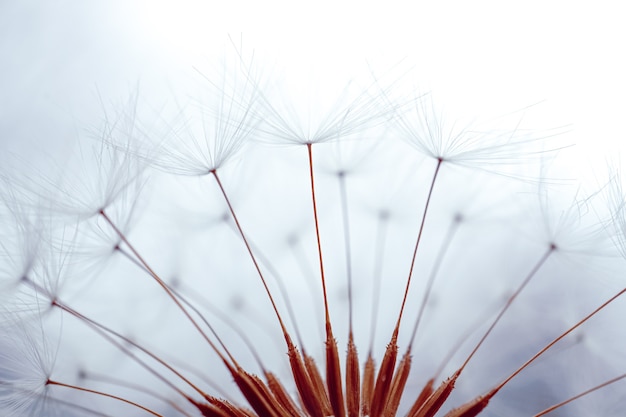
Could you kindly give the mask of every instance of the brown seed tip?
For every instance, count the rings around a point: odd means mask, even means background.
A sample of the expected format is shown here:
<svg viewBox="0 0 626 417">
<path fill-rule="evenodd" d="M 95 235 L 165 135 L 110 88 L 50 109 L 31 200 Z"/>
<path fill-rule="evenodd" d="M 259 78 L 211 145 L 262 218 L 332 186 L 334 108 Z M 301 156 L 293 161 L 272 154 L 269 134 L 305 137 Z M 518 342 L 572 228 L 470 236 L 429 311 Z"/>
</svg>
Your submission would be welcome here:
<svg viewBox="0 0 626 417">
<path fill-rule="evenodd" d="M 378 417 L 382 416 L 384 408 L 386 404 L 390 392 L 398 351 L 395 331 L 391 341 L 388 345 L 376 380 L 371 407 L 371 417 Z"/>
<path fill-rule="evenodd" d="M 352 333 L 350 333 L 348 342 L 346 366 L 346 391 L 347 401 L 348 417 L 359 417 L 360 390 L 360 374 L 357 350 L 354 342 Z"/>
<path fill-rule="evenodd" d="M 369 416 L 371 412 L 371 404 L 373 397 L 374 384 L 375 376 L 375 363 L 370 352 L 366 361 L 364 368 L 363 386 L 362 391 L 361 407 L 361 411 L 363 416 Z"/>
<path fill-rule="evenodd" d="M 410 414 L 409 417 L 434 417 L 434 416 L 445 402 L 454 388 L 461 371 L 457 370 L 453 375 L 442 383 L 427 399 L 424 403 L 417 411 L 415 414 Z"/>
<path fill-rule="evenodd" d="M 403 357 L 394 376 L 391 388 L 391 392 L 387 401 L 384 412 L 385 417 L 391 417 L 395 416 L 409 375 L 411 366 L 411 356 L 408 351 Z"/>
</svg>

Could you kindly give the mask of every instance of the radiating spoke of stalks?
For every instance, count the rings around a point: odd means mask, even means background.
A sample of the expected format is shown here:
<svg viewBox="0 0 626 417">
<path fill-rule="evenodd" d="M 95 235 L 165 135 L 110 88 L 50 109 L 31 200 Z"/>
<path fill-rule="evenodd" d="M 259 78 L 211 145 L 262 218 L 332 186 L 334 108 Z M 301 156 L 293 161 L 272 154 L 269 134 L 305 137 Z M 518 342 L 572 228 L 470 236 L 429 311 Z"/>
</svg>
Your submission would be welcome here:
<svg viewBox="0 0 626 417">
<path fill-rule="evenodd" d="M 372 93 L 375 82 L 344 105 L 349 88 L 327 113 L 298 114 L 299 103 L 277 103 L 238 49 L 235 67 L 224 66 L 221 78 L 205 77 L 214 90 L 213 105 L 201 106 L 201 124 L 189 120 L 181 130 L 166 122 L 172 141 L 154 146 L 138 120 L 136 95 L 127 119 L 133 127 L 125 130 L 107 118 L 94 159 L 96 179 L 63 174 L 63 185 L 46 177 L 40 183 L 55 190 L 51 198 L 25 173 L 15 181 L 0 172 L 0 332 L 9 323 L 40 319 L 42 336 L 61 334 L 55 343 L 28 343 L 11 356 L 0 346 L 0 414 L 15 417 L 52 416 L 56 404 L 70 415 L 220 417 L 473 417 L 481 414 L 495 396 L 531 383 L 528 366 L 626 292 L 622 290 L 563 332 L 546 330 L 552 319 L 561 319 L 568 294 L 583 310 L 577 291 L 588 293 L 612 272 L 612 265 L 592 274 L 593 262 L 568 265 L 557 254 L 579 256 L 562 243 L 592 201 L 559 213 L 558 231 L 542 218 L 548 236 L 537 250 L 534 222 L 525 207 L 528 195 L 537 191 L 531 164 L 556 148 L 514 124 L 510 133 L 447 127 L 437 111 L 418 99 L 407 106 L 404 90 L 396 100 L 389 86 Z M 583 391 L 568 380 L 553 381 L 568 364 L 546 370 L 545 379 L 556 396 L 540 417 L 623 379 L 624 374 Z M 620 246 L 626 239 L 622 190 L 618 189 L 611 222 L 599 220 L 583 238 L 586 247 L 595 246 L 597 234 Z M 333 141 L 359 150 L 360 162 L 372 172 L 333 168 L 331 180 L 320 175 Z M 548 300 L 553 311 L 541 310 L 546 323 L 529 323 L 529 335 L 510 324 L 523 306 L 533 313 Z M 464 195 L 493 208 L 470 213 Z M 537 346 L 544 346 L 521 365 L 511 361 Z M 347 287 L 347 305 L 334 300 L 339 287 Z M 540 275 L 572 278 L 557 286 Z M 42 360 L 58 351 L 63 360 L 53 365 Z M 293 149 L 267 148 L 265 142 L 293 145 Z M 493 339 L 508 330 L 513 336 L 496 344 Z M 94 183 L 103 188 L 84 192 L 80 186 Z M 378 211 L 358 211 L 362 202 Z M 574 358 L 582 366 L 590 366 L 582 356 Z M 1 333 L 0 344 L 15 336 Z M 358 349 L 367 349 L 365 360 L 359 358 Z M 336 337 L 347 352 L 343 359 Z M 458 352 L 472 339 L 462 358 Z M 471 398 L 469 389 L 483 393 Z M 284 238 L 297 229 L 297 238 Z"/>
<path fill-rule="evenodd" d="M 234 361 L 232 366 L 217 348 L 200 327 L 198 323 L 192 318 L 190 314 L 165 283 L 150 267 L 143 258 L 109 218 L 103 210 L 101 214 L 109 224 L 118 234 L 123 241 L 130 249 L 133 254 L 181 310 L 193 325 L 200 333 L 214 351 L 220 358 L 234 379 L 241 392 L 255 410 L 262 415 L 278 415 L 279 412 L 277 408 L 281 406 L 271 397 L 264 384 L 256 377 L 246 372 Z M 277 309 L 275 310 L 286 337 L 288 345 L 291 343 Z M 234 359 L 227 348 L 228 356 Z M 219 177 L 215 176 L 220 186 Z M 249 247 L 246 242 L 248 249 L 252 255 Z M 233 214 L 232 207 L 228 201 Z M 208 399 L 209 397 L 205 395 L 203 396 Z M 195 404 L 199 407 L 202 404 Z M 258 265 L 255 259 L 255 265 Z M 272 298 L 272 304 L 275 306 Z"/>
<path fill-rule="evenodd" d="M 281 328 L 287 346 L 290 363 L 295 382 L 305 407 L 314 417 L 321 416 L 327 394 L 320 386 L 318 382 L 322 379 L 317 376 L 316 368 L 311 359 L 303 351 L 304 357 L 304 363 L 302 358 L 294 345 L 276 305 L 273 297 L 246 236 L 236 215 L 234 209 L 218 175 L 215 169 L 212 173 L 224 198 L 242 239 L 258 273 Z"/>
<path fill-rule="evenodd" d="M 267 415 L 276 416 L 280 415 L 281 405 L 272 395 L 264 383 L 255 376 L 244 371 L 237 363 L 224 344 L 220 342 L 233 362 L 232 366 L 213 343 L 206 335 L 165 282 L 159 277 L 155 273 L 122 233 L 117 228 L 103 210 L 101 214 L 120 236 L 120 237 L 145 269 L 159 284 L 182 311 L 218 355 L 228 369 L 242 393 L 256 412 L 262 415 Z M 245 236 L 239 225 L 233 210 L 216 173 L 214 175 L 234 217 L 241 233 L 245 241 Z M 285 335 L 288 346 L 293 346 L 274 303 L 272 298 L 271 300 L 280 323 Z M 246 240 L 246 246 L 265 285 L 265 282 L 249 245 Z M 203 404 L 194 403 L 198 408 Z M 210 397 L 204 394 L 205 398 L 209 399 Z M 266 288 L 271 299 L 271 295 L 266 287 Z"/>
<path fill-rule="evenodd" d="M 189 313 L 168 287 L 166 284 L 153 270 L 129 241 L 126 237 L 110 218 L 103 209 L 99 213 L 115 231 L 131 251 L 141 264 L 149 273 L 149 274 L 166 293 L 183 313 L 186 317 L 202 336 L 205 340 L 224 362 L 226 363 L 226 359 L 217 348 L 214 343 L 210 340 L 204 331 L 200 327 L 198 323 L 193 319 Z"/>
</svg>

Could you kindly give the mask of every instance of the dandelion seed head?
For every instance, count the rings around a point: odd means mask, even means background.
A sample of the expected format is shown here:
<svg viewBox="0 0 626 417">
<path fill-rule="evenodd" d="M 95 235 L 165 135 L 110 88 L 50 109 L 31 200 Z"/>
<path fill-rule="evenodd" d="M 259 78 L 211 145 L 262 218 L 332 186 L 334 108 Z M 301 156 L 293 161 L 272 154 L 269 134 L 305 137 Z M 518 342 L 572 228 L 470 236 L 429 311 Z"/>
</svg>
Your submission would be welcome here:
<svg viewBox="0 0 626 417">
<path fill-rule="evenodd" d="M 541 163 L 553 152 L 564 147 L 553 140 L 549 142 L 559 131 L 546 132 L 543 137 L 536 131 L 522 127 L 523 115 L 515 112 L 501 118 L 507 120 L 509 127 L 501 120 L 492 120 L 490 125 L 484 122 L 480 124 L 475 121 L 464 122 L 459 120 L 447 120 L 443 114 L 443 110 L 429 97 L 420 96 L 413 99 L 412 106 L 397 112 L 397 134 L 413 146 L 417 151 L 431 158 L 460 166 L 521 178 L 533 179 L 528 173 L 537 162 Z"/>
<path fill-rule="evenodd" d="M 138 96 L 133 95 L 125 109 L 106 113 L 95 140 L 77 147 L 77 159 L 50 164 L 69 169 L 51 176 L 35 174 L 6 183 L 0 215 L 11 227 L 1 254 L 9 261 L 0 271 L 30 296 L 10 294 L 2 306 L 28 324 L 39 319 L 40 327 L 16 335 L 13 341 L 31 346 L 30 352 L 13 351 L 0 361 L 0 392 L 7 400 L 0 410 L 30 415 L 66 410 L 67 414 L 184 416 L 383 415 L 459 415 L 458 407 L 487 406 L 481 415 L 531 415 L 610 378 L 614 360 L 601 361 L 603 341 L 618 326 L 615 304 L 600 305 L 617 290 L 601 256 L 613 249 L 607 231 L 621 232 L 622 195 L 615 189 L 611 221 L 597 215 L 595 195 L 558 200 L 538 167 L 559 149 L 516 124 L 509 127 L 475 128 L 447 117 L 424 98 L 394 100 L 395 82 L 351 82 L 308 94 L 282 86 L 279 78 L 267 82 L 236 47 L 234 61 L 221 61 L 216 72 L 197 70 L 209 87 L 207 96 L 177 108 L 174 122 L 163 120 L 154 137 L 138 109 Z M 54 350 L 38 340 L 38 335 L 61 331 Z M 29 358 L 13 379 L 10 357 L 23 354 Z M 418 393 L 429 386 L 431 390 L 419 412 Z M 584 328 L 606 314 L 606 327 Z M 597 367 L 597 379 L 581 377 Z M 610 349 L 618 357 L 621 343 Z M 17 309 L 28 305 L 30 316 Z"/>
<path fill-rule="evenodd" d="M 46 381 L 52 373 L 55 359 L 53 347 L 42 336 L 41 322 L 25 322 L 18 318 L 10 311 L 4 311 L 0 314 L 6 317 L 2 325 L 3 338 L 0 353 L 0 358 L 3 364 L 0 376 L 0 406 L 7 416 L 35 415 L 39 413 L 54 411 L 46 403 Z"/>
</svg>

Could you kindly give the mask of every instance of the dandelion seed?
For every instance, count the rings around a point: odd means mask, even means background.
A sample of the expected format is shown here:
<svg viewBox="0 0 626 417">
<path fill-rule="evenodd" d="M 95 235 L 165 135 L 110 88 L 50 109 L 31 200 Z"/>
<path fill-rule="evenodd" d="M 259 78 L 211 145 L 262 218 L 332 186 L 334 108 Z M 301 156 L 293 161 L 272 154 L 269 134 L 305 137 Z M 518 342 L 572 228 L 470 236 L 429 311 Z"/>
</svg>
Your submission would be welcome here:
<svg viewBox="0 0 626 417">
<path fill-rule="evenodd" d="M 197 103 L 200 120 L 199 126 L 194 120 L 188 122 L 181 128 L 173 128 L 174 133 L 161 143 L 155 144 L 156 150 L 147 155 L 137 152 L 143 158 L 149 159 L 152 165 L 162 170 L 180 175 L 206 175 L 221 168 L 229 161 L 236 157 L 256 133 L 260 117 L 257 110 L 259 98 L 258 80 L 250 79 L 251 73 L 244 73 L 235 60 L 235 64 L 226 61 L 216 77 L 202 75 L 210 84 L 210 90 L 207 95 L 207 103 Z"/>
</svg>

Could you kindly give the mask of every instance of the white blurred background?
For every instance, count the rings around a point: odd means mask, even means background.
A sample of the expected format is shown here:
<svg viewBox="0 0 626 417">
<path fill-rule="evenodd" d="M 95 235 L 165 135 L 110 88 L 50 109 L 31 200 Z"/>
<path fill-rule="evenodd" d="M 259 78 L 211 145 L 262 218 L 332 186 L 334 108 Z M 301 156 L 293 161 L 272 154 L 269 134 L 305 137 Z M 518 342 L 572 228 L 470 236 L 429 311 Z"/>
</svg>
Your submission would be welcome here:
<svg viewBox="0 0 626 417">
<path fill-rule="evenodd" d="M 357 72 L 369 72 L 368 65 L 380 74 L 400 63 L 413 69 L 415 83 L 420 91 L 430 92 L 449 114 L 476 117 L 496 116 L 537 104 L 528 114 L 538 128 L 567 126 L 567 141 L 576 144 L 582 166 L 592 157 L 598 164 L 594 169 L 602 171 L 607 150 L 616 151 L 624 140 L 623 117 L 626 112 L 626 74 L 624 13 L 619 2 L 526 1 L 522 3 L 494 1 L 315 1 L 242 1 L 158 0 L 64 1 L 0 1 L 0 144 L 13 148 L 24 142 L 50 141 L 75 134 L 75 129 L 103 114 L 98 94 L 105 104 L 122 100 L 135 90 L 146 102 L 157 108 L 177 91 L 190 72 L 219 55 L 228 44 L 228 35 L 271 64 L 291 68 L 287 73 L 313 72 L 344 81 Z"/>
</svg>

